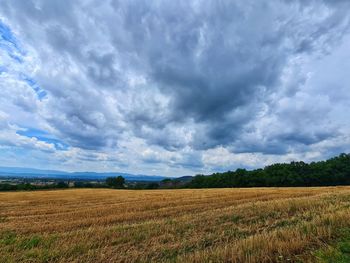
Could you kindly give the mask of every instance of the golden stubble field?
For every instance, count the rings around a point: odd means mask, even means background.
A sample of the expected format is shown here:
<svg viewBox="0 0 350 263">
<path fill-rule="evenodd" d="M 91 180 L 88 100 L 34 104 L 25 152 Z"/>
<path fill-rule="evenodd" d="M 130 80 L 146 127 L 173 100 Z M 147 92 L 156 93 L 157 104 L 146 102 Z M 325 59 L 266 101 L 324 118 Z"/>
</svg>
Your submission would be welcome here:
<svg viewBox="0 0 350 263">
<path fill-rule="evenodd" d="M 225 189 L 171 190 L 146 190 L 142 191 L 95 189 L 83 189 L 48 191 L 0 193 L 0 262 L 316 262 L 317 258 L 312 252 L 335 240 L 341 231 L 350 227 L 350 187 L 329 187 L 325 188 L 271 188 Z"/>
</svg>

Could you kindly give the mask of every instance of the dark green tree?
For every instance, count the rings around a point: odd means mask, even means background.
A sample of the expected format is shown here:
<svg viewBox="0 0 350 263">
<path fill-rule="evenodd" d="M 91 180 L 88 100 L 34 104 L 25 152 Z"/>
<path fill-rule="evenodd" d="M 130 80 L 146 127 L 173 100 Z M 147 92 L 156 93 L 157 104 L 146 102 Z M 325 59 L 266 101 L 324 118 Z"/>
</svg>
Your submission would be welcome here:
<svg viewBox="0 0 350 263">
<path fill-rule="evenodd" d="M 125 181 L 124 177 L 120 176 L 116 177 L 107 177 L 106 179 L 106 183 L 109 187 L 114 188 L 115 188 L 119 189 L 124 188 Z"/>
<path fill-rule="evenodd" d="M 62 181 L 61 181 L 57 183 L 56 187 L 59 188 L 68 188 L 68 184 Z"/>
</svg>

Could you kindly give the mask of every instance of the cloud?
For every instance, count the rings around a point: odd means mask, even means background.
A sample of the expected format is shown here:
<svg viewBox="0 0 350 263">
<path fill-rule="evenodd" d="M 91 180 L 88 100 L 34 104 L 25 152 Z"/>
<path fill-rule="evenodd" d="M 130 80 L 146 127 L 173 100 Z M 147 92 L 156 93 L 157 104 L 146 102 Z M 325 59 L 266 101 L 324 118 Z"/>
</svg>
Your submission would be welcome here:
<svg viewBox="0 0 350 263">
<path fill-rule="evenodd" d="M 342 58 L 350 54 L 346 43 L 350 43 L 348 1 L 179 1 L 175 2 L 123 1 L 98 2 L 94 1 L 24 1 L 3 1 L 0 11 L 1 52 L 0 77 L 1 111 L 9 113 L 7 122 L 20 128 L 31 128 L 45 131 L 68 147 L 54 149 L 56 157 L 66 160 L 66 165 L 75 169 L 74 160 L 93 169 L 112 169 L 114 164 L 127 170 L 162 171 L 173 174 L 226 168 L 240 165 L 251 167 L 289 158 L 321 158 L 329 155 L 327 151 L 347 150 L 350 145 L 340 146 L 338 142 L 350 131 L 346 117 L 349 82 L 348 73 L 349 65 Z"/>
<path fill-rule="evenodd" d="M 18 127 L 15 126 L 8 123 L 9 116 L 1 111 L 0 113 L 0 125 L 1 129 L 0 138 L 0 143 L 2 147 L 8 146 L 9 147 L 24 148 L 43 151 L 46 152 L 53 152 L 55 149 L 55 144 L 46 142 L 40 140 L 35 137 L 24 136 L 18 133 L 17 132 Z"/>
</svg>

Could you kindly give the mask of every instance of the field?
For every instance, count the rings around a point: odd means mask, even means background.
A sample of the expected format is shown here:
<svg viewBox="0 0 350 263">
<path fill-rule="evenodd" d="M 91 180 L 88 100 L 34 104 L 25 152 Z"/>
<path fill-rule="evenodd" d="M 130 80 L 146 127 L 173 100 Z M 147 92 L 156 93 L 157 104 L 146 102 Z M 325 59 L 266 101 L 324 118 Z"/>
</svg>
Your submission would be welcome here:
<svg viewBox="0 0 350 263">
<path fill-rule="evenodd" d="M 165 190 L 134 191 L 126 190 L 84 189 L 48 191 L 0 193 L 0 262 L 349 262 L 350 245 L 348 241 L 350 225 L 350 187 L 329 187 L 327 188 L 267 188 L 231 189 Z"/>
</svg>

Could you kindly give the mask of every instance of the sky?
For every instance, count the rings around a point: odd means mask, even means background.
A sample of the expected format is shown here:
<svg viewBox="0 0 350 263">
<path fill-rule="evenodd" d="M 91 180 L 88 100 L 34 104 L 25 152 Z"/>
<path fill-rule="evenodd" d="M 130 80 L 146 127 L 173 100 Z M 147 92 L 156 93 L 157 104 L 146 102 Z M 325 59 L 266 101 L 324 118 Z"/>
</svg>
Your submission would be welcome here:
<svg viewBox="0 0 350 263">
<path fill-rule="evenodd" d="M 309 162 L 325 159 L 350 150 L 350 1 L 346 0 L 260 0 L 213 1 L 209 0 L 150 1 L 146 0 L 110 1 L 84 0 L 0 0 L 0 166 L 13 166 L 72 171 L 114 171 L 155 175 L 177 176 L 233 170 L 240 167 L 252 169 L 275 163 L 301 160 Z"/>
</svg>

